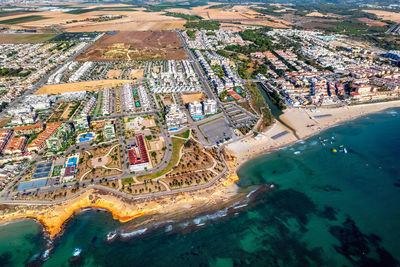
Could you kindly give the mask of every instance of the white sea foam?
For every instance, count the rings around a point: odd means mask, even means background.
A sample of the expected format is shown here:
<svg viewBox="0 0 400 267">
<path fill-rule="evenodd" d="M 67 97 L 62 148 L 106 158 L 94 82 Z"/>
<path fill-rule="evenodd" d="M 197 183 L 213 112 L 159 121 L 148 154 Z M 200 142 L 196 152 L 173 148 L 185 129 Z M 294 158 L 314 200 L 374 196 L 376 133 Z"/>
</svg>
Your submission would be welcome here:
<svg viewBox="0 0 400 267">
<path fill-rule="evenodd" d="M 239 205 L 232 208 L 237 209 L 242 208 L 248 206 L 248 205 L 246 202 L 245 204 Z"/>
<path fill-rule="evenodd" d="M 309 145 L 311 146 L 314 146 L 318 144 L 318 142 L 317 141 L 313 141 L 312 142 L 311 141 Z"/>
<path fill-rule="evenodd" d="M 301 151 L 295 151 L 293 154 L 297 155 L 301 153 Z"/>
<path fill-rule="evenodd" d="M 124 238 L 132 237 L 135 236 L 140 235 L 146 232 L 147 230 L 147 228 L 142 228 L 144 229 L 140 229 L 132 232 L 126 233 L 120 233 L 120 236 Z"/>
<path fill-rule="evenodd" d="M 75 248 L 72 255 L 75 257 L 80 255 L 82 251 L 83 250 L 79 248 Z"/>
<path fill-rule="evenodd" d="M 109 241 L 112 240 L 116 237 L 117 233 L 116 231 L 113 231 L 108 233 L 106 238 L 108 242 Z"/>
<path fill-rule="evenodd" d="M 213 214 L 205 215 L 197 218 L 193 220 L 194 221 L 192 222 L 198 226 L 204 225 L 205 222 L 211 220 L 215 220 L 219 218 L 225 217 L 228 213 L 227 208 L 226 209 L 220 210 Z"/>
</svg>

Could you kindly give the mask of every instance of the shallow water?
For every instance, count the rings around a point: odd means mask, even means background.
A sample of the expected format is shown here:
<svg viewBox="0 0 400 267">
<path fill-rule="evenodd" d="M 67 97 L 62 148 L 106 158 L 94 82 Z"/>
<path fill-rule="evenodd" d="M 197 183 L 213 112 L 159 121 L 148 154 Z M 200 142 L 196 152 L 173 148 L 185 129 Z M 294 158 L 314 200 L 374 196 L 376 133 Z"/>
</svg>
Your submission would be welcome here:
<svg viewBox="0 0 400 267">
<path fill-rule="evenodd" d="M 116 240 L 110 243 L 105 241 L 106 234 L 125 226 L 114 220 L 109 213 L 101 211 L 87 211 L 79 214 L 68 223 L 64 234 L 56 241 L 44 266 L 226 266 L 242 265 L 261 266 L 356 266 L 364 265 L 375 266 L 396 266 L 400 260 L 400 169 L 399 165 L 400 123 L 399 108 L 366 117 L 326 131 L 317 136 L 292 146 L 254 159 L 239 170 L 239 185 L 244 186 L 275 182 L 278 187 L 274 192 L 262 194 L 247 210 L 228 215 L 223 211 L 193 220 L 165 225 L 154 231 L 141 231 L 129 240 Z M 46 243 L 41 234 L 41 228 L 36 222 L 27 220 L 0 227 L 0 266 L 20 266 L 33 261 L 44 252 Z M 189 231 L 181 232 L 183 228 L 196 223 L 202 227 L 195 226 Z M 81 249 L 80 257 L 71 258 L 76 248 Z M 339 150 L 342 144 L 349 153 L 335 152 L 331 149 Z"/>
</svg>

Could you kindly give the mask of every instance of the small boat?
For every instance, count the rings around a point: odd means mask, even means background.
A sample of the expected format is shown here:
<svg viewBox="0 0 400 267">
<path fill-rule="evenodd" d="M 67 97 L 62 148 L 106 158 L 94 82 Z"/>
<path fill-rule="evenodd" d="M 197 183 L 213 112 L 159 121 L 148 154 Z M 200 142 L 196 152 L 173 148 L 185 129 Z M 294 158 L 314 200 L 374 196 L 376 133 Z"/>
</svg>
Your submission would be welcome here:
<svg viewBox="0 0 400 267">
<path fill-rule="evenodd" d="M 332 149 L 332 152 L 335 153 L 338 151 L 336 149 Z"/>
<path fill-rule="evenodd" d="M 345 147 L 343 150 L 344 153 L 347 153 L 347 149 Z"/>
</svg>

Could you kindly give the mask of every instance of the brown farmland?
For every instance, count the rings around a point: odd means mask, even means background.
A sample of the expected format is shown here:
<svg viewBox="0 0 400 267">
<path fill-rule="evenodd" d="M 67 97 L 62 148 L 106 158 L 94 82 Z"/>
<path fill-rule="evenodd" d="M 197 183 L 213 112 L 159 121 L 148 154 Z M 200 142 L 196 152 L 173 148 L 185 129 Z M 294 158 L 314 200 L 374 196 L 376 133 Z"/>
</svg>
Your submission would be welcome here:
<svg viewBox="0 0 400 267">
<path fill-rule="evenodd" d="M 146 32 L 142 31 L 122 31 L 114 34 L 107 34 L 102 37 L 94 44 L 80 55 L 77 59 L 79 61 L 110 61 L 133 60 L 179 60 L 186 59 L 187 57 L 177 33 L 173 31 L 150 31 Z"/>
</svg>

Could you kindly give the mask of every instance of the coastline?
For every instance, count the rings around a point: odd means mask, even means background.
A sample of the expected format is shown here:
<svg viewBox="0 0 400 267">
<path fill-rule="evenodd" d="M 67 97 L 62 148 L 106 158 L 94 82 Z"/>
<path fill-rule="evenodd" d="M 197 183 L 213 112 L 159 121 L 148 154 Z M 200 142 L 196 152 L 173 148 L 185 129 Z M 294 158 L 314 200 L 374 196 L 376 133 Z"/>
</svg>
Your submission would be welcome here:
<svg viewBox="0 0 400 267">
<path fill-rule="evenodd" d="M 400 99 L 396 101 L 349 106 L 337 108 L 318 108 L 315 112 L 311 112 L 304 109 L 300 109 L 294 108 L 286 110 L 280 117 L 281 120 L 295 130 L 299 138 L 296 138 L 293 132 L 281 123 L 277 121 L 263 132 L 259 133 L 257 137 L 250 136 L 238 142 L 229 144 L 227 148 L 231 153 L 235 155 L 237 159 L 236 172 L 247 162 L 259 156 L 294 144 L 303 141 L 324 131 L 352 120 L 375 113 L 381 112 L 388 109 L 400 107 Z M 287 131 L 287 134 L 275 140 L 271 138 L 275 136 Z M 311 127 L 308 125 L 316 125 Z"/>
<path fill-rule="evenodd" d="M 155 223 L 171 219 L 181 219 L 196 214 L 215 211 L 246 199 L 246 193 L 239 193 L 238 187 L 235 183 L 238 179 L 237 172 L 243 164 L 257 156 L 270 152 L 303 140 L 343 123 L 370 114 L 382 111 L 391 108 L 400 107 L 400 101 L 389 102 L 346 107 L 333 109 L 321 108 L 316 112 L 308 112 L 303 109 L 289 109 L 281 116 L 282 120 L 296 130 L 299 139 L 286 127 L 278 122 L 270 127 L 258 137 L 248 137 L 242 140 L 228 145 L 224 154 L 224 158 L 228 167 L 227 173 L 213 184 L 206 188 L 163 196 L 155 196 L 144 199 L 128 199 L 112 193 L 93 188 L 87 189 L 74 198 L 65 201 L 59 204 L 36 205 L 32 204 L 6 204 L 0 205 L 0 226 L 7 223 L 23 219 L 33 219 L 41 223 L 48 238 L 53 239 L 62 234 L 66 224 L 77 213 L 87 209 L 103 209 L 109 211 L 115 220 L 122 222 L 133 222 L 130 228 L 134 231 Z M 275 140 L 270 137 L 280 134 L 283 130 L 289 133 Z M 306 126 L 312 124 L 316 126 Z"/>
<path fill-rule="evenodd" d="M 232 200 L 239 201 L 245 198 L 247 194 L 238 192 L 238 187 L 235 183 L 237 180 L 237 176 L 229 160 L 235 158 L 229 157 L 227 161 L 228 169 L 227 173 L 223 177 L 207 188 L 191 191 L 162 196 L 154 196 L 143 199 L 129 199 L 109 192 L 104 190 L 91 188 L 86 189 L 74 198 L 62 202 L 58 204 L 47 204 L 43 205 L 37 204 L 4 204 L 0 205 L 0 226 L 7 223 L 25 219 L 33 219 L 39 222 L 43 226 L 45 233 L 50 239 L 54 239 L 58 236 L 63 233 L 66 224 L 75 214 L 87 209 L 101 209 L 109 211 L 112 215 L 114 219 L 124 223 L 130 221 L 134 221 L 136 227 L 140 227 L 144 223 L 148 223 L 149 220 L 137 219 L 149 217 L 151 222 L 156 222 L 167 217 L 183 217 L 187 214 L 193 214 L 198 212 L 207 210 L 211 211 L 224 205 L 231 204 Z"/>
</svg>

